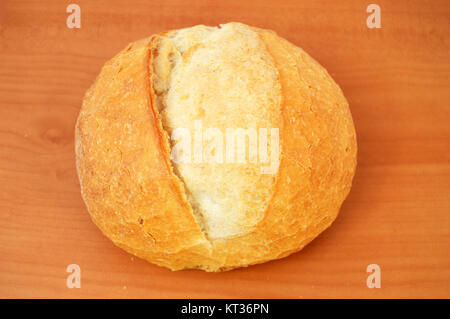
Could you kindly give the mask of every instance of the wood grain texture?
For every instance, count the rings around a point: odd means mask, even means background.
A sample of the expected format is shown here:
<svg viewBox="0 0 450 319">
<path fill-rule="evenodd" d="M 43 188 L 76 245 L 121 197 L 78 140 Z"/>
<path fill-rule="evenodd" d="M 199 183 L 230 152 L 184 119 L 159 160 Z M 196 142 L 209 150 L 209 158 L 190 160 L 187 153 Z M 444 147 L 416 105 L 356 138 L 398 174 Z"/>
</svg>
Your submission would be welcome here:
<svg viewBox="0 0 450 319">
<path fill-rule="evenodd" d="M 82 9 L 82 29 L 66 28 L 66 1 L 0 1 L 0 298 L 148 297 L 153 298 L 242 297 L 306 298 L 327 297 L 427 297 L 450 298 L 450 3 L 446 1 L 377 1 L 382 11 L 382 29 L 367 29 L 366 22 L 368 1 L 181 1 L 111 1 L 75 1 Z M 164 30 L 200 24 L 215 25 L 229 21 L 237 21 L 270 29 L 304 49 L 324 66 L 342 88 L 350 104 L 358 136 L 359 164 L 352 191 L 335 223 L 301 252 L 281 260 L 224 273 L 213 274 L 196 271 L 172 272 L 132 257 L 112 244 L 92 223 L 81 199 L 74 161 L 73 133 L 83 94 L 93 82 L 103 63 L 130 42 Z M 66 266 L 73 263 L 80 265 L 82 272 L 82 289 L 66 289 Z M 382 271 L 382 288 L 369 290 L 366 285 L 366 266 L 373 263 L 379 264 Z"/>
</svg>

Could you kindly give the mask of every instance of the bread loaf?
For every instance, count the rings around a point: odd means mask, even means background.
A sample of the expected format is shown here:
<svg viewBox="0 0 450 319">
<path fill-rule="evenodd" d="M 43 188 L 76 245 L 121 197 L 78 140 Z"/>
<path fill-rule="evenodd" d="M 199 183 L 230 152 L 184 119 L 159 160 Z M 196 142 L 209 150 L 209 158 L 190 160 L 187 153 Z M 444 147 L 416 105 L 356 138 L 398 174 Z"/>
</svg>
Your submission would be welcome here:
<svg viewBox="0 0 450 319">
<path fill-rule="evenodd" d="M 86 93 L 76 127 L 75 137 L 77 168 L 83 198 L 94 223 L 119 247 L 151 262 L 174 270 L 197 268 L 209 271 L 221 271 L 246 266 L 284 257 L 301 249 L 332 223 L 350 189 L 356 165 L 356 136 L 348 104 L 341 90 L 324 69 L 304 51 L 272 32 L 238 23 L 229 23 L 216 27 L 199 26 L 166 32 L 132 43 L 105 65 L 93 86 Z"/>
</svg>

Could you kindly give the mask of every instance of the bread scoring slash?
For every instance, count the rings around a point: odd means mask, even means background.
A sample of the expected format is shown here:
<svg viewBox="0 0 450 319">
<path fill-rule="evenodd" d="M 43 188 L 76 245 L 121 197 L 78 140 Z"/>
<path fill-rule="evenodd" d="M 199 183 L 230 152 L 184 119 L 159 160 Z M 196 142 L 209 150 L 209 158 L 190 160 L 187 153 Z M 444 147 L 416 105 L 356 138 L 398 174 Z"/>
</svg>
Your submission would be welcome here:
<svg viewBox="0 0 450 319">
<path fill-rule="evenodd" d="M 332 223 L 350 189 L 356 166 L 356 136 L 348 104 L 342 92 L 326 71 L 304 51 L 270 31 L 252 27 L 239 23 L 229 23 L 216 27 L 199 26 L 166 32 L 133 43 L 105 64 L 95 83 L 86 93 L 76 127 L 76 156 L 82 196 L 94 223 L 118 246 L 135 255 L 173 270 L 197 268 L 209 271 L 221 271 L 246 266 L 284 257 L 301 249 Z M 241 140 L 249 154 L 244 161 L 202 160 L 208 151 L 215 159 L 224 136 L 213 134 L 200 136 L 202 151 L 195 161 L 183 162 L 174 160 L 173 153 L 181 141 L 180 128 L 194 132 L 200 120 L 204 127 L 213 128 L 218 132 L 241 128 L 247 132 Z M 250 144 L 255 131 L 277 129 L 277 139 L 258 140 L 258 144 L 268 146 L 265 160 L 278 161 L 269 175 L 261 173 L 260 153 L 252 154 Z M 187 145 L 195 147 L 195 137 Z"/>
</svg>

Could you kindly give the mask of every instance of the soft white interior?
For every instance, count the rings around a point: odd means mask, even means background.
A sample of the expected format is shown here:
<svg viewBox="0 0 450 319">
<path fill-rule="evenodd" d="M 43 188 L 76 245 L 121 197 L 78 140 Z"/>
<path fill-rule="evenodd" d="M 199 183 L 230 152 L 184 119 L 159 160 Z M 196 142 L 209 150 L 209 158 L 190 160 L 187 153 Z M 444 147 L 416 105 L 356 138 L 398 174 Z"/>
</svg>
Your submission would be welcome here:
<svg viewBox="0 0 450 319">
<path fill-rule="evenodd" d="M 219 27 L 198 26 L 169 33 L 160 39 L 154 52 L 152 80 L 163 125 L 169 135 L 172 148 L 182 141 L 173 134 L 178 127 L 190 130 L 192 139 L 200 121 L 203 133 L 209 128 L 217 129 L 223 133 L 224 153 L 226 149 L 226 129 L 270 128 L 279 127 L 280 119 L 281 90 L 277 70 L 263 43 L 256 32 L 241 24 L 231 23 Z M 262 218 L 273 190 L 275 174 L 261 174 L 261 162 L 249 163 L 248 153 L 245 163 L 226 163 L 224 154 L 224 163 L 207 162 L 173 163 L 176 172 L 184 183 L 189 201 L 203 229 L 211 240 L 233 236 L 249 232 Z M 219 150 L 216 137 L 204 134 L 202 141 L 202 156 L 215 156 Z M 194 154 L 190 158 L 195 161 Z"/>
</svg>

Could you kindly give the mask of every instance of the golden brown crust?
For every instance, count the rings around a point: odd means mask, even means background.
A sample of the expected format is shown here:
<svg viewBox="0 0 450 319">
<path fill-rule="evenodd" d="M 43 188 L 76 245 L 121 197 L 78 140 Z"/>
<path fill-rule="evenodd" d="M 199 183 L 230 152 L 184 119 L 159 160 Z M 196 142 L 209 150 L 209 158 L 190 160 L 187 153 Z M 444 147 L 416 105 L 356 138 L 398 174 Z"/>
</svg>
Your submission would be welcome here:
<svg viewBox="0 0 450 319">
<path fill-rule="evenodd" d="M 333 222 L 343 201 L 349 192 L 356 165 L 356 140 L 353 124 L 347 103 L 341 91 L 328 74 L 321 66 L 300 49 L 278 37 L 275 33 L 258 30 L 278 68 L 283 90 L 283 110 L 284 125 L 280 133 L 281 151 L 281 161 L 275 193 L 266 212 L 264 220 L 258 225 L 255 231 L 244 236 L 226 240 L 215 243 L 215 253 L 227 251 L 227 267 L 233 268 L 284 257 L 301 249 Z"/>
<path fill-rule="evenodd" d="M 104 66 L 96 82 L 86 94 L 76 128 L 76 146 L 77 166 L 83 197 L 94 222 L 114 243 L 128 251 L 151 262 L 175 270 L 187 268 L 199 268 L 209 271 L 227 270 L 284 257 L 302 248 L 333 222 L 343 201 L 349 192 L 356 165 L 356 137 L 348 104 L 339 88 L 324 69 L 303 51 L 270 31 L 253 28 L 263 42 L 278 71 L 282 93 L 280 139 L 280 164 L 275 184 L 264 218 L 248 233 L 223 239 L 209 240 L 202 231 L 187 200 L 184 185 L 174 172 L 170 158 L 170 146 L 157 109 L 151 79 L 153 51 L 158 35 L 133 43 Z"/>
<path fill-rule="evenodd" d="M 104 66 L 96 82 L 87 93 L 83 105 L 76 127 L 76 142 L 77 164 L 82 190 L 82 194 L 93 220 L 102 231 L 118 245 L 132 253 L 139 254 L 143 252 L 156 263 L 166 263 L 170 265 L 177 260 L 165 257 L 191 247 L 202 246 L 206 241 L 194 219 L 188 204 L 180 191 L 180 184 L 176 176 L 171 173 L 167 150 L 160 127 L 151 107 L 149 84 L 149 46 L 153 38 L 130 45 Z"/>
</svg>

